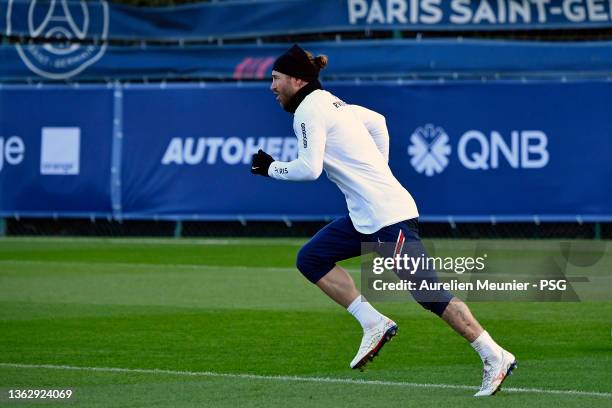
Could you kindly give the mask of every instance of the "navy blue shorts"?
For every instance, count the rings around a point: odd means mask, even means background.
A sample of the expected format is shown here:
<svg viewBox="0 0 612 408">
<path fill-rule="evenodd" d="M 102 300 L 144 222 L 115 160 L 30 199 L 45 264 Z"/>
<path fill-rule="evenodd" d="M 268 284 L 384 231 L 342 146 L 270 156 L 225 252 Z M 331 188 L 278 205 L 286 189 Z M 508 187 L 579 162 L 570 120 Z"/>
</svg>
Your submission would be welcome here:
<svg viewBox="0 0 612 408">
<path fill-rule="evenodd" d="M 400 222 L 383 228 L 372 234 L 362 234 L 355 229 L 348 215 L 331 222 L 314 235 L 300 250 L 297 255 L 296 266 L 305 277 L 313 283 L 317 282 L 332 269 L 340 261 L 362 255 L 362 242 L 382 242 L 389 243 L 396 242 L 401 230 L 406 242 L 420 244 L 420 237 L 418 231 L 418 222 L 416 218 Z M 425 308 L 437 314 L 441 315 L 453 296 L 448 291 L 440 290 L 425 293 L 418 291 L 411 291 L 412 296 Z M 419 270 L 412 276 L 410 280 L 427 280 L 431 282 L 437 282 L 436 270 Z M 392 254 L 382 254 L 387 257 Z"/>
</svg>

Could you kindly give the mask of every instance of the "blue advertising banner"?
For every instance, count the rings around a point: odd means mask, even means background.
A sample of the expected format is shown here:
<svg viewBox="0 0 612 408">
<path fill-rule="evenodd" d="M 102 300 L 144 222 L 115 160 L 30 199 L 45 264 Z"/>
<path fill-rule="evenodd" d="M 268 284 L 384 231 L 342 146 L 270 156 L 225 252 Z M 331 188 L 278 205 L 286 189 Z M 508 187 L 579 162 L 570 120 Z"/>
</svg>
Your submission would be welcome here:
<svg viewBox="0 0 612 408">
<path fill-rule="evenodd" d="M 0 213 L 10 216 L 29 215 L 89 216 L 93 214 L 105 215 L 111 212 L 110 190 L 112 126 L 113 122 L 113 104 L 112 91 L 104 89 L 73 89 L 64 87 L 42 89 L 32 88 L 0 89 Z"/>
<path fill-rule="evenodd" d="M 266 84 L 241 84 L 132 85 L 107 89 L 103 87 L 31 87 L 5 86 L 0 89 L 0 215 L 69 215 L 101 212 L 121 218 L 165 219 L 325 219 L 347 212 L 341 192 L 323 176 L 315 182 L 283 182 L 250 175 L 250 155 L 261 147 L 281 161 L 295 158 L 298 146 L 291 124 L 292 118 L 277 105 Z M 612 81 L 525 82 L 517 81 L 436 83 L 420 82 L 366 84 L 328 83 L 326 87 L 347 102 L 363 105 L 385 114 L 391 137 L 390 165 L 397 178 L 414 195 L 423 220 L 488 221 L 600 221 L 612 219 L 612 144 L 608 138 L 612 125 L 608 101 L 612 100 Z"/>
<path fill-rule="evenodd" d="M 514 82 L 498 82 L 493 84 L 455 83 L 446 85 L 414 84 L 403 86 L 368 86 L 364 88 L 346 87 L 338 88 L 338 94 L 354 103 L 368 105 L 386 115 L 391 136 L 391 168 L 402 183 L 414 196 L 422 214 L 431 219 L 445 220 L 452 216 L 455 220 L 576 220 L 577 215 L 589 220 L 612 215 L 612 163 L 612 143 L 608 137 L 612 124 L 608 101 L 612 98 L 612 82 L 558 83 L 545 82 L 525 84 Z"/>
<path fill-rule="evenodd" d="M 240 88 L 223 86 L 206 89 L 180 88 L 172 87 L 164 91 L 147 87 L 135 87 L 124 93 L 123 183 L 122 196 L 124 216 L 172 216 L 187 215 L 187 220 L 202 217 L 223 219 L 240 217 L 264 219 L 278 219 L 285 216 L 294 219 L 317 218 L 342 213 L 344 204 L 343 196 L 331 182 L 323 178 L 313 183 L 277 183 L 250 174 L 251 155 L 264 148 L 280 160 L 294 160 L 297 156 L 297 138 L 292 134 L 291 116 L 278 107 L 267 87 L 258 85 Z"/>
<path fill-rule="evenodd" d="M 161 8 L 134 7 L 97 0 L 87 1 L 65 0 L 0 0 L 0 31 L 13 35 L 37 38 L 92 39 L 111 39 L 200 40 L 305 33 L 340 32 L 366 30 L 395 30 L 432 31 L 545 29 L 610 27 L 612 23 L 612 6 L 610 0 L 560 0 L 556 1 L 494 0 L 317 0 L 315 8 L 311 0 L 290 0 L 222 1 Z"/>
<path fill-rule="evenodd" d="M 612 41 L 566 43 L 546 42 L 468 40 L 408 40 L 354 41 L 305 43 L 304 47 L 316 54 L 328 55 L 330 63 L 321 73 L 325 79 L 382 78 L 454 76 L 494 76 L 499 77 L 516 76 L 612 76 Z M 72 51 L 52 54 L 49 47 L 42 45 L 12 46 L 0 46 L 0 81 L 22 81 L 26 78 L 43 79 L 107 80 L 112 79 L 221 78 L 238 79 L 269 79 L 274 60 L 288 48 L 289 44 L 266 44 L 260 46 L 254 45 L 137 47 L 76 45 Z"/>
<path fill-rule="evenodd" d="M 612 214 L 612 189 L 606 188 L 612 178 L 612 145 L 606 136 L 612 128 L 607 102 L 612 96 L 612 83 L 540 83 L 524 84 L 513 82 L 490 84 L 481 83 L 386 85 L 333 85 L 329 88 L 344 100 L 373 108 L 386 116 L 391 135 L 391 167 L 398 178 L 414 195 L 423 215 L 432 219 L 491 219 L 531 219 L 535 216 L 568 219 Z M 290 127 L 291 117 L 277 107 L 268 90 L 261 86 L 229 89 L 222 87 L 207 90 L 175 89 L 162 92 L 145 89 L 132 90 L 125 96 L 125 150 L 141 153 L 124 157 L 124 212 L 155 214 L 205 213 L 224 217 L 230 214 L 266 216 L 331 215 L 345 212 L 344 202 L 327 180 L 321 186 L 309 183 L 290 183 L 249 177 L 248 170 L 249 157 L 261 146 L 280 160 L 289 160 L 295 152 L 295 140 Z"/>
</svg>

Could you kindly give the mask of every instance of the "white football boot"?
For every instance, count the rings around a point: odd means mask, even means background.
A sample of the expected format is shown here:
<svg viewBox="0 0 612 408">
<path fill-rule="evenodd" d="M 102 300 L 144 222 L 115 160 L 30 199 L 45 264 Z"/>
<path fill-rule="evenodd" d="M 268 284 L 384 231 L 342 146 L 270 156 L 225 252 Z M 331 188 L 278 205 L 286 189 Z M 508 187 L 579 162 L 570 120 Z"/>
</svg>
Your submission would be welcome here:
<svg viewBox="0 0 612 408">
<path fill-rule="evenodd" d="M 478 397 L 495 395 L 493 394 L 500 390 L 502 384 L 507 377 L 512 374 L 512 372 L 517 366 L 517 362 L 515 356 L 509 352 L 502 349 L 501 359 L 490 360 L 488 359 L 484 361 L 483 381 L 480 389 L 474 396 Z"/>
<path fill-rule="evenodd" d="M 355 369 L 363 368 L 367 362 L 373 360 L 377 355 L 381 348 L 396 335 L 398 328 L 395 322 L 385 317 L 377 325 L 370 329 L 364 331 L 361 343 L 358 352 L 350 364 L 350 368 Z"/>
</svg>

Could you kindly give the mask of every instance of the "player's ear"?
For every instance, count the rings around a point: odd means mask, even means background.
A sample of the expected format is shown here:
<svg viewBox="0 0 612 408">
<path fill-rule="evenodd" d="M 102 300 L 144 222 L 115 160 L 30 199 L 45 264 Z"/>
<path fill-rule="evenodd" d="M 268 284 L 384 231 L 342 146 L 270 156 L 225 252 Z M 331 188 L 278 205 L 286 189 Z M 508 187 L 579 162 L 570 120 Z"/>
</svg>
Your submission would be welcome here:
<svg viewBox="0 0 612 408">
<path fill-rule="evenodd" d="M 300 88 L 307 84 L 307 82 L 302 79 L 298 78 L 293 78 L 295 82 L 295 85 Z"/>
</svg>

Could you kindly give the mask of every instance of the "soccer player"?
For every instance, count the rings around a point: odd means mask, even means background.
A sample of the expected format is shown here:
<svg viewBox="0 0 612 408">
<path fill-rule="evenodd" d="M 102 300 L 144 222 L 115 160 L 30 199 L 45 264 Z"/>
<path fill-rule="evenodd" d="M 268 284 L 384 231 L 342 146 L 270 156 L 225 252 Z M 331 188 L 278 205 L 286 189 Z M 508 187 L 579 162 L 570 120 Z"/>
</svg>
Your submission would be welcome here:
<svg viewBox="0 0 612 408">
<path fill-rule="evenodd" d="M 273 67 L 271 89 L 280 105 L 288 112 L 293 114 L 293 128 L 298 140 L 298 158 L 290 162 L 278 161 L 260 149 L 252 158 L 251 173 L 280 180 L 303 181 L 318 179 L 324 169 L 330 180 L 338 186 L 346 198 L 349 215 L 335 220 L 324 227 L 298 251 L 296 265 L 302 274 L 355 317 L 363 328 L 363 337 L 357 353 L 349 366 L 354 369 L 364 367 L 397 332 L 396 323 L 376 310 L 358 291 L 351 276 L 335 262 L 361 255 L 361 242 L 394 242 L 398 240 L 420 243 L 417 219 L 419 214 L 413 198 L 396 179 L 388 166 L 389 138 L 384 116 L 360 106 L 347 104 L 323 88 L 318 79 L 319 71 L 327 66 L 328 58 L 321 55 L 316 57 L 295 45 L 276 60 Z M 468 341 L 480 356 L 484 365 L 483 384 L 475 396 L 493 395 L 516 366 L 515 356 L 498 345 L 476 320 L 465 303 L 444 290 L 426 294 L 412 290 L 411 295 L 424 307 L 439 316 Z M 418 279 L 436 280 L 435 271 L 419 271 L 416 275 Z"/>
</svg>

